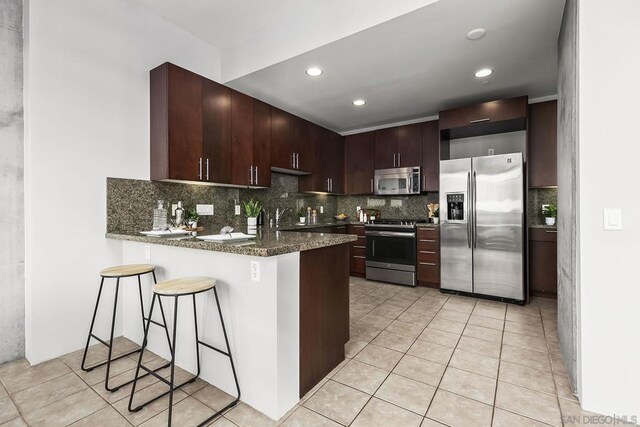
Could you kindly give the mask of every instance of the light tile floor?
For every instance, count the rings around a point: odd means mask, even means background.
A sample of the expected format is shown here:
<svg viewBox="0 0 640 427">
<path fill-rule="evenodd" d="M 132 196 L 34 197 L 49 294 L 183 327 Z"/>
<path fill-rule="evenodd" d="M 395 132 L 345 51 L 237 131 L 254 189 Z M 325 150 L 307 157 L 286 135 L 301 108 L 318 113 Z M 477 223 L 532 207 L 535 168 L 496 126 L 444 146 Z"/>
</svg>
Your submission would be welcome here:
<svg viewBox="0 0 640 427">
<path fill-rule="evenodd" d="M 571 390 L 558 343 L 555 300 L 535 299 L 525 307 L 444 294 L 432 289 L 403 287 L 352 278 L 350 284 L 351 340 L 346 347 L 347 359 L 310 392 L 279 422 L 275 423 L 242 402 L 212 424 L 219 427 L 234 426 L 402 426 L 562 426 L 562 417 L 596 415 L 582 411 Z M 80 370 L 81 351 L 32 367 L 24 359 L 0 366 L 0 426 L 145 426 L 166 425 L 168 399 L 164 398 L 133 414 L 127 411 L 130 386 L 111 394 L 104 389 L 104 368 L 87 373 Z M 232 397 L 199 379 L 174 395 L 174 425 L 194 425 L 231 401 Z M 137 357 L 133 354 L 112 365 L 113 385 L 133 377 Z M 140 382 L 140 399 L 166 389 L 154 377 L 147 377 Z M 90 364 L 105 359 L 106 353 L 103 346 L 93 346 L 90 353 Z M 132 348 L 133 342 L 118 337 L 115 351 L 121 354 Z M 160 366 L 164 360 L 150 353 L 145 359 L 149 366 Z M 179 369 L 178 378 L 186 378 L 188 373 Z"/>
</svg>

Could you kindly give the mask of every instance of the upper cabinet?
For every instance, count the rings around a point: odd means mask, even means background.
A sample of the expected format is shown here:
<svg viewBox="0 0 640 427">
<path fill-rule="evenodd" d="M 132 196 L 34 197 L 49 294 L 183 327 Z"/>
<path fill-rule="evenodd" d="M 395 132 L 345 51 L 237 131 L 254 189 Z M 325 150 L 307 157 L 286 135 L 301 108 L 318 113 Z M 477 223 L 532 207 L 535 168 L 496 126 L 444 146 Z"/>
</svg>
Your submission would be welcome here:
<svg viewBox="0 0 640 427">
<path fill-rule="evenodd" d="M 375 140 L 376 132 L 367 132 L 365 133 L 357 134 L 346 136 L 344 141 L 345 159 L 345 194 L 354 195 L 362 195 L 373 194 L 373 184 L 375 164 L 374 165 Z"/>
<path fill-rule="evenodd" d="M 203 77 L 168 63 L 166 63 L 150 71 L 151 102 L 150 107 L 150 133 L 151 141 L 150 174 L 152 180 L 177 180 L 200 181 L 204 179 L 203 110 Z"/>
<path fill-rule="evenodd" d="M 553 100 L 529 105 L 528 142 L 528 169 L 529 187 L 542 187 L 557 186 L 557 101 Z"/>
<path fill-rule="evenodd" d="M 439 131 L 439 123 L 437 119 L 433 121 L 425 122 L 421 124 L 422 128 L 422 177 L 423 175 L 422 191 L 430 192 L 433 191 L 439 191 L 439 173 L 440 159 L 439 150 L 440 146 Z"/>
<path fill-rule="evenodd" d="M 272 133 L 271 140 L 271 165 L 274 170 L 303 175 L 310 172 L 312 160 L 310 154 L 313 149 L 309 148 L 313 145 L 310 141 L 311 133 L 310 123 L 304 120 L 278 108 L 271 106 Z"/>
<path fill-rule="evenodd" d="M 203 152 L 201 180 L 216 183 L 231 183 L 231 136 L 232 90 L 226 86 L 202 77 L 203 85 L 203 96 L 202 101 L 203 125 L 202 129 L 203 139 Z"/>
<path fill-rule="evenodd" d="M 452 139 L 515 131 L 526 130 L 527 110 L 527 96 L 492 101 L 465 107 L 448 110 L 440 112 L 439 117 L 440 130 L 445 132 L 446 139 Z"/>
<path fill-rule="evenodd" d="M 375 131 L 375 169 L 381 169 L 419 166 L 422 155 L 422 129 L 421 124 L 413 124 L 404 126 L 388 128 Z"/>
<path fill-rule="evenodd" d="M 313 174 L 299 177 L 299 190 L 302 192 L 323 192 L 336 194 L 340 194 L 344 192 L 343 184 L 344 166 L 344 141 L 342 136 L 319 126 L 310 123 L 306 130 L 308 143 L 311 149 L 307 156 L 312 159 L 311 170 Z"/>
</svg>

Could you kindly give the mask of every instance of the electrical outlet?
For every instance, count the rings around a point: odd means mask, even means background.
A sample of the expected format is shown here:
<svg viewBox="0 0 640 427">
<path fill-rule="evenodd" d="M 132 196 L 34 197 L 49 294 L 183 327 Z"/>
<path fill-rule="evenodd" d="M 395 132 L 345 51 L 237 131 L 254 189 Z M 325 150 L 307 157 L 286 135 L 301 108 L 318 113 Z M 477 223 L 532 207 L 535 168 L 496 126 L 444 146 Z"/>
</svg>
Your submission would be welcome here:
<svg viewBox="0 0 640 427">
<path fill-rule="evenodd" d="M 241 213 L 241 206 L 236 204 L 235 207 L 235 215 L 240 215 Z"/>
<path fill-rule="evenodd" d="M 491 148 L 490 148 L 488 150 L 488 155 L 490 155 L 490 156 L 495 154 L 495 149 Z"/>
<path fill-rule="evenodd" d="M 323 214 L 324 213 L 324 209 L 323 206 L 318 207 L 320 208 L 320 214 Z"/>
<path fill-rule="evenodd" d="M 197 204 L 196 206 L 196 210 L 199 216 L 210 216 L 214 215 L 214 205 L 212 204 Z"/>
<path fill-rule="evenodd" d="M 259 282 L 260 280 L 260 262 L 256 261 L 251 261 L 250 273 L 251 279 L 252 281 Z"/>
<path fill-rule="evenodd" d="M 145 245 L 144 247 L 145 251 L 145 260 L 150 260 L 151 257 L 150 252 L 150 247 L 149 245 Z"/>
</svg>

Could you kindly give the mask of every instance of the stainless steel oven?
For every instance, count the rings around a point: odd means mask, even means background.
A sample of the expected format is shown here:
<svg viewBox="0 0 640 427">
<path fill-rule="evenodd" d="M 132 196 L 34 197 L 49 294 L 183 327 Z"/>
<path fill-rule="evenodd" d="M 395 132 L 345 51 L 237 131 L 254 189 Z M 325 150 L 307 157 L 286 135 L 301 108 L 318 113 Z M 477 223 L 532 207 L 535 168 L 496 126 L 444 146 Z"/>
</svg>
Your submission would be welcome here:
<svg viewBox="0 0 640 427">
<path fill-rule="evenodd" d="M 406 168 L 401 168 L 383 169 L 375 170 L 374 177 L 374 194 L 379 195 L 397 195 L 420 194 L 421 172 L 420 167 L 408 167 Z"/>
<path fill-rule="evenodd" d="M 378 223 L 365 225 L 366 245 L 366 279 L 402 284 L 416 286 L 416 231 L 415 224 L 383 224 Z"/>
</svg>

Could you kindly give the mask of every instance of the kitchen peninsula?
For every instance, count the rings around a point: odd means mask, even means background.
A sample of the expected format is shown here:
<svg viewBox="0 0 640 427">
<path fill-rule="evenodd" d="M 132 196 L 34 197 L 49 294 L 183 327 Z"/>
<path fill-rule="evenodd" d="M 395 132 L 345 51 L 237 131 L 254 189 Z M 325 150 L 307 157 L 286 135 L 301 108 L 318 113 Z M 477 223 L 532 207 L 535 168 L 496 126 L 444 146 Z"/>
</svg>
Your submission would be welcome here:
<svg viewBox="0 0 640 427">
<path fill-rule="evenodd" d="M 240 384 L 243 401 L 274 419 L 278 419 L 294 406 L 302 396 L 344 359 L 344 345 L 349 339 L 349 244 L 357 238 L 351 235 L 280 231 L 276 229 L 259 230 L 254 244 L 221 244 L 199 241 L 193 238 L 179 240 L 141 236 L 133 233 L 107 233 L 106 237 L 113 240 L 113 249 L 122 251 L 122 264 L 151 263 L 158 266 L 158 281 L 175 277 L 206 276 L 215 278 Z M 196 358 L 190 301 L 180 301 L 177 340 L 176 364 L 190 372 L 196 372 Z M 203 349 L 201 378 L 232 395 L 235 389 L 227 358 L 211 351 Z M 200 338 L 219 346 L 223 344 L 222 331 L 216 319 L 215 299 L 202 295 L 197 301 Z M 139 344 L 142 340 L 137 290 L 132 286 L 123 290 L 123 335 Z M 161 328 L 151 327 L 148 349 L 164 357 L 170 357 Z M 151 297 L 151 282 L 143 283 L 144 301 L 147 308 Z M 172 318 L 171 305 L 165 304 L 166 318 Z"/>
</svg>

